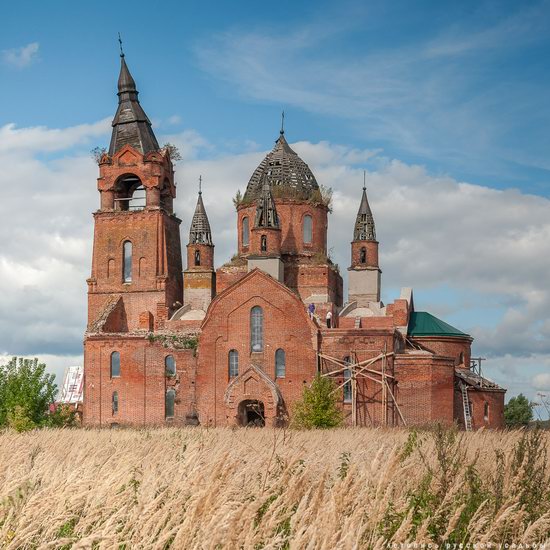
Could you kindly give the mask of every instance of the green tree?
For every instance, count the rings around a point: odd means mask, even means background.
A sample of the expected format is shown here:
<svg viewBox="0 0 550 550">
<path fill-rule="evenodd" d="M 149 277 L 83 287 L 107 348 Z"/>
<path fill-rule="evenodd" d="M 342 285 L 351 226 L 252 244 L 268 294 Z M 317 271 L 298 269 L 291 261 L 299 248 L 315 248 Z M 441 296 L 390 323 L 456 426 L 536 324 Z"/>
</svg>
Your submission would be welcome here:
<svg viewBox="0 0 550 550">
<path fill-rule="evenodd" d="M 524 395 L 520 393 L 517 397 L 511 398 L 504 408 L 504 415 L 505 423 L 507 427 L 515 428 L 525 426 L 533 419 L 532 405 Z"/>
<path fill-rule="evenodd" d="M 323 377 L 318 374 L 309 387 L 304 387 L 302 399 L 296 403 L 292 420 L 292 425 L 298 428 L 306 429 L 319 428 L 333 428 L 342 425 L 343 416 L 338 404 L 338 396 L 335 385 L 332 380 L 327 377 Z"/>
<path fill-rule="evenodd" d="M 14 427 L 30 428 L 41 425 L 46 421 L 49 405 L 54 402 L 57 388 L 54 382 L 54 374 L 46 374 L 46 365 L 38 362 L 38 358 L 28 359 L 14 357 L 6 365 L 0 365 L 0 427 L 10 424 Z"/>
</svg>

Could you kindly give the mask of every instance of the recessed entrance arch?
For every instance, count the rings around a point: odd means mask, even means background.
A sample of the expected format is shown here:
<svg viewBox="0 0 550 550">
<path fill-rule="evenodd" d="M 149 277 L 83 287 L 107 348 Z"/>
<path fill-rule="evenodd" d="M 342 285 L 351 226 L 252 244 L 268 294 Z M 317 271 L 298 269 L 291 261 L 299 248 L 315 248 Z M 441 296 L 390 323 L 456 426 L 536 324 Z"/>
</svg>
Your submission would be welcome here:
<svg viewBox="0 0 550 550">
<path fill-rule="evenodd" d="M 241 426 L 256 427 L 265 427 L 265 411 L 264 402 L 257 400 L 252 400 L 248 399 L 240 402 L 238 408 L 238 413 L 239 423 Z"/>
</svg>

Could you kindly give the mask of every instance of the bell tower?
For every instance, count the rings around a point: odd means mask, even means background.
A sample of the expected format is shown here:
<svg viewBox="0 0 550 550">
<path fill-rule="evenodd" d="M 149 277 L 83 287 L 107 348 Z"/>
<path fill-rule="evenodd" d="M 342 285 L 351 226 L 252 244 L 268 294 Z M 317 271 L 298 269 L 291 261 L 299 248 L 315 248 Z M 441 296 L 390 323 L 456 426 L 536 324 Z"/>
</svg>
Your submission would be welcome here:
<svg viewBox="0 0 550 550">
<path fill-rule="evenodd" d="M 370 302 L 380 302 L 381 272 L 378 259 L 378 243 L 376 239 L 375 224 L 366 193 L 366 187 L 364 183 L 361 201 L 355 224 L 353 240 L 351 244 L 351 264 L 348 269 L 349 275 L 349 302 L 357 302 L 358 307 L 367 307 Z"/>
<path fill-rule="evenodd" d="M 216 292 L 214 264 L 214 245 L 212 240 L 211 229 L 202 198 L 202 177 L 200 177 L 198 198 L 189 233 L 189 242 L 187 246 L 187 268 L 184 274 L 184 306 L 189 305 L 192 310 L 199 310 L 206 311 Z"/>
<path fill-rule="evenodd" d="M 94 239 L 91 276 L 88 280 L 88 332 L 130 332 L 136 330 L 153 330 L 162 326 L 182 300 L 182 264 L 179 228 L 181 221 L 173 213 L 173 201 L 176 195 L 173 167 L 168 150 L 160 148 L 148 118 L 139 102 L 137 89 L 121 50 L 118 86 L 118 108 L 112 123 L 112 135 L 109 150 L 102 155 L 99 161 L 98 189 L 100 194 L 100 209 L 94 213 Z"/>
</svg>

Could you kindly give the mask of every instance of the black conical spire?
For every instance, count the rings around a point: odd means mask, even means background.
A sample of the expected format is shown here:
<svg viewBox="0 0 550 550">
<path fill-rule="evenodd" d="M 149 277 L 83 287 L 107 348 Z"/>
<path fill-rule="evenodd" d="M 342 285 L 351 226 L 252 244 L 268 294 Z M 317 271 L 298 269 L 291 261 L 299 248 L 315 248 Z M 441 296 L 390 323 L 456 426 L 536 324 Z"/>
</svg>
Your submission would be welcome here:
<svg viewBox="0 0 550 550">
<path fill-rule="evenodd" d="M 121 41 L 119 36 L 121 47 L 120 59 L 121 64 L 118 82 L 118 93 L 119 101 L 118 108 L 112 123 L 113 129 L 109 152 L 111 156 L 124 146 L 128 144 L 144 154 L 159 149 L 159 145 L 152 129 L 150 121 L 139 103 L 136 85 L 126 63 Z"/>
<path fill-rule="evenodd" d="M 199 188 L 197 204 L 191 224 L 189 236 L 189 244 L 203 244 L 212 245 L 212 236 L 208 218 L 207 216 L 202 198 L 202 191 L 201 187 L 202 181 L 202 177 L 199 177 Z"/>
<path fill-rule="evenodd" d="M 354 241 L 375 241 L 376 239 L 375 225 L 373 216 L 371 211 L 366 192 L 365 173 L 364 174 L 364 181 L 363 190 L 360 207 L 357 216 L 354 231 Z"/>
<path fill-rule="evenodd" d="M 262 189 L 260 197 L 258 199 L 255 221 L 255 227 L 271 228 L 278 229 L 279 227 L 279 221 L 267 173 L 263 177 Z"/>
</svg>

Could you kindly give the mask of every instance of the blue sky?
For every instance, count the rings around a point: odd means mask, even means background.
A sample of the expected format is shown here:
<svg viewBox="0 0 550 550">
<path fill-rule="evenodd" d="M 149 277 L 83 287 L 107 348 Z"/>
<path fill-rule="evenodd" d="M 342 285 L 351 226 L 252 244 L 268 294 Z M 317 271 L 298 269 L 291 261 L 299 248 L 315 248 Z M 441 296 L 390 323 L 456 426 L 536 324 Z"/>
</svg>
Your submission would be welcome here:
<svg viewBox="0 0 550 550">
<path fill-rule="evenodd" d="M 7 243 L 0 252 L 0 280 L 5 286 L 16 272 L 21 298 L 36 294 L 32 309 L 23 307 L 21 315 L 34 316 L 37 326 L 12 333 L 0 342 L 0 354 L 41 354 L 59 365 L 78 359 L 84 320 L 82 313 L 91 234 L 91 212 L 95 207 L 95 169 L 88 155 L 92 146 L 109 144 L 108 121 L 114 114 L 119 63 L 117 33 L 122 33 L 127 61 L 140 91 L 140 98 L 159 138 L 177 143 L 185 154 L 178 171 L 184 232 L 193 206 L 197 173 L 204 175 L 206 204 L 217 232 L 218 264 L 233 251 L 235 229 L 224 221 L 233 213 L 218 201 L 245 187 L 247 178 L 278 134 L 281 110 L 285 109 L 287 135 L 322 182 L 335 189 L 335 210 L 330 227 L 335 259 L 345 268 L 348 258 L 346 221 L 358 200 L 362 169 L 366 169 L 382 252 L 385 300 L 394 299 L 401 286 L 415 286 L 417 303 L 476 336 L 475 353 L 489 355 L 488 371 L 513 394 L 550 390 L 550 294 L 546 280 L 550 267 L 550 92 L 550 2 L 286 2 L 231 2 L 95 3 L 22 1 L 4 5 L 0 27 L 0 154 L 10 166 L 0 183 L 14 195 L 4 204 L 2 231 L 13 233 L 14 224 L 27 226 L 16 231 L 20 243 L 35 233 L 46 240 L 34 255 Z M 26 189 L 30 189 L 38 214 L 64 208 L 40 224 L 24 212 L 10 220 Z M 67 308 L 70 327 L 57 320 L 53 329 L 49 307 Z M 61 296 L 43 286 L 57 277 L 66 277 L 67 292 Z M 37 262 L 44 250 L 51 248 L 48 259 Z M 0 309 L 16 306 L 6 298 Z"/>
</svg>

